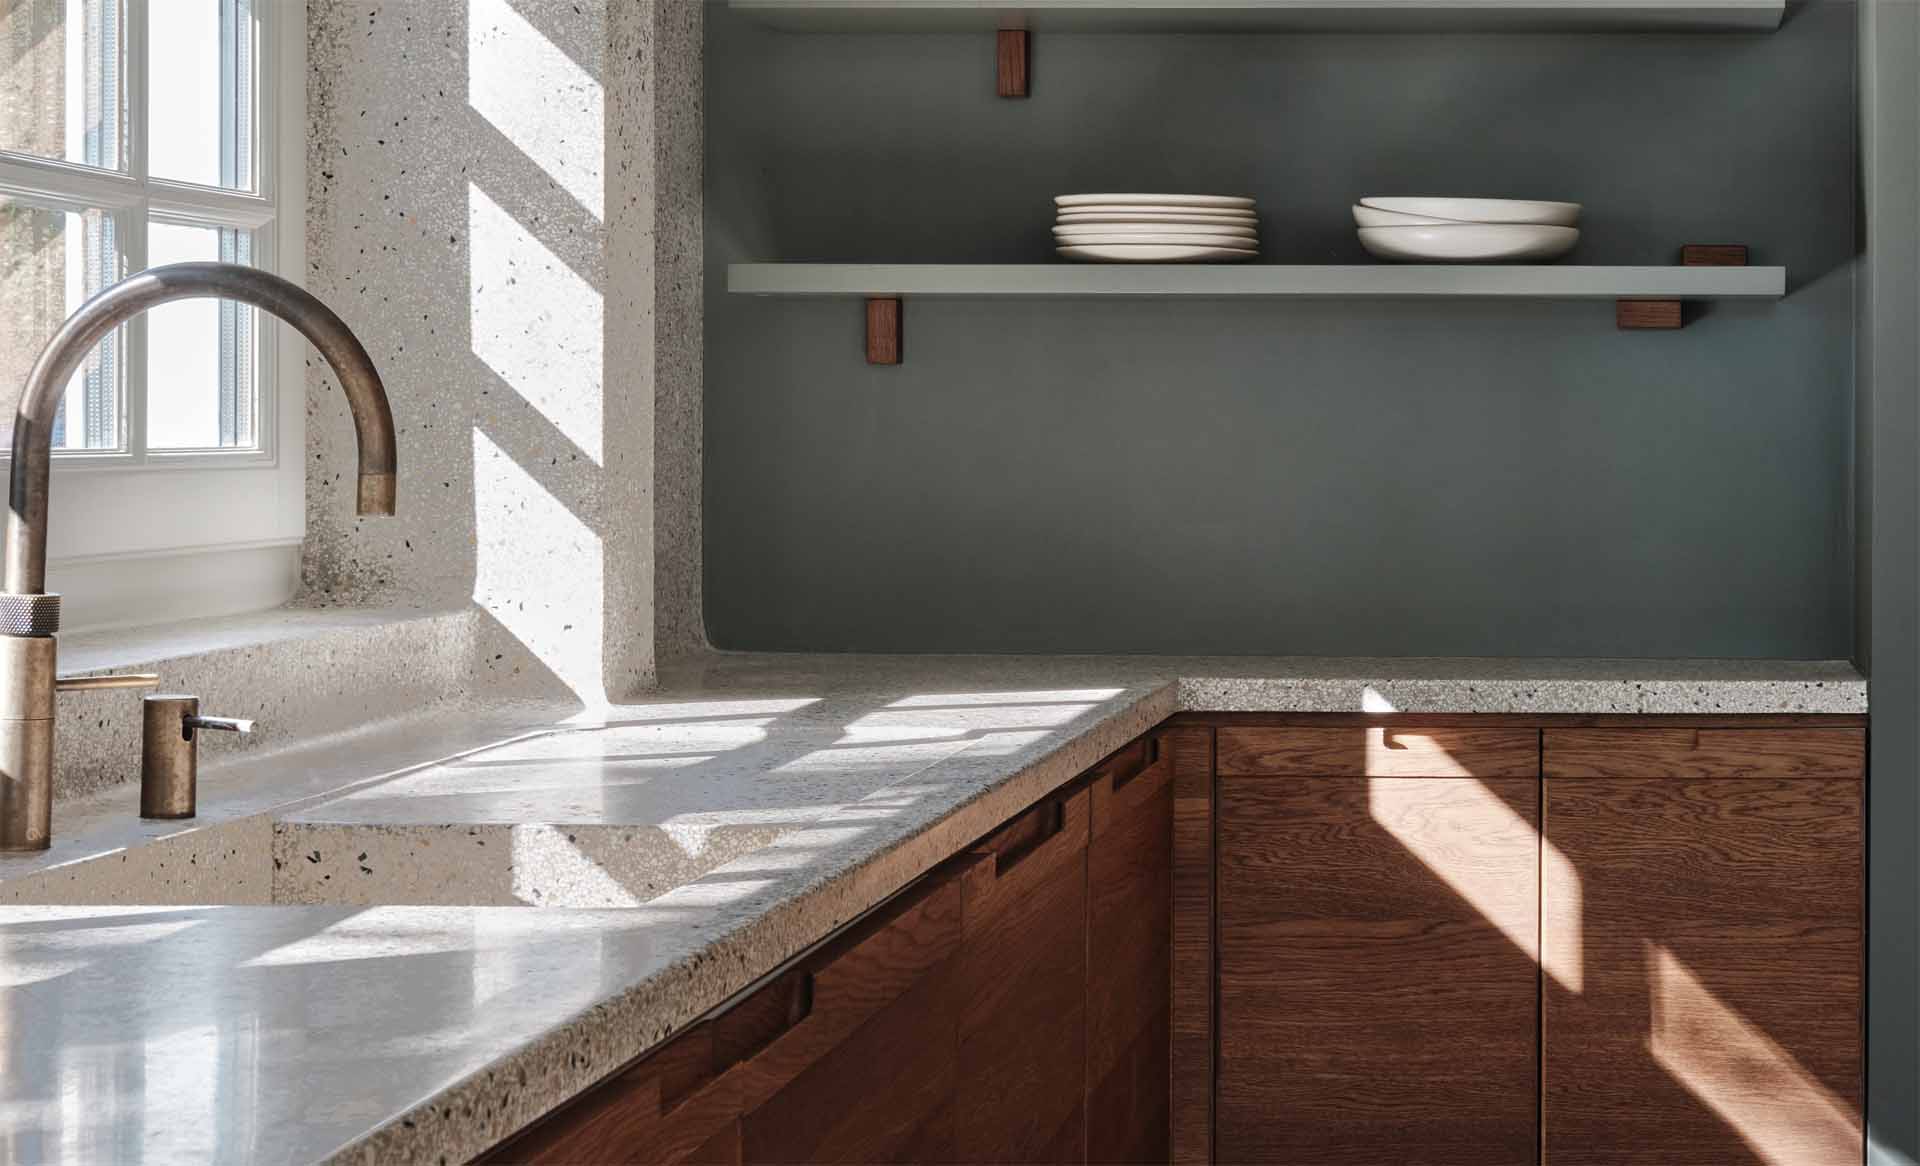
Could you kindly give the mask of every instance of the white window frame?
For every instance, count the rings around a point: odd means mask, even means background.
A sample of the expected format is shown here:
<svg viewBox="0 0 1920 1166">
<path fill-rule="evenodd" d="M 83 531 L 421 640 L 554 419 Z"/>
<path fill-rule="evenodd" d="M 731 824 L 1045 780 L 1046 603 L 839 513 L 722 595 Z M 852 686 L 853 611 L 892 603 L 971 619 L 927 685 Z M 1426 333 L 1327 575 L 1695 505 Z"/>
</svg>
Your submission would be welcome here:
<svg viewBox="0 0 1920 1166">
<path fill-rule="evenodd" d="M 267 608 L 288 600 L 297 582 L 299 546 L 305 532 L 304 407 L 306 346 L 299 336 L 261 311 L 257 313 L 255 449 L 146 449 L 145 315 L 123 329 L 122 450 L 55 450 L 49 528 L 49 587 L 65 593 L 68 627 L 114 625 Z M 155 0 L 126 0 L 127 169 L 121 173 L 13 154 L 0 154 L 0 192 L 63 209 L 94 207 L 114 216 L 120 247 L 132 265 L 145 256 L 148 215 L 252 232 L 253 264 L 301 284 L 305 266 L 306 116 L 306 0 L 252 0 L 259 28 L 255 164 L 257 192 L 219 190 L 146 177 L 147 14 Z M 158 609 L 131 603 L 143 579 L 176 599 Z M 0 399 L 13 400 L 18 387 L 9 385 Z"/>
</svg>

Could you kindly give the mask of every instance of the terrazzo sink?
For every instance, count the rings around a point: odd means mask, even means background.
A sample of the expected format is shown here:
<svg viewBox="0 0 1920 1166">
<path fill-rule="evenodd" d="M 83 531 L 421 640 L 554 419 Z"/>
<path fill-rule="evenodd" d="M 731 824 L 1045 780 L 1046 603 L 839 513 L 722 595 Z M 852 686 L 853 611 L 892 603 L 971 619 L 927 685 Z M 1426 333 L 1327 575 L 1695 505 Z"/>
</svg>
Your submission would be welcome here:
<svg viewBox="0 0 1920 1166">
<path fill-rule="evenodd" d="M 614 908 L 638 906 L 740 860 L 902 778 L 967 748 L 970 737 L 919 716 L 884 717 L 851 726 L 844 715 L 806 715 L 803 709 L 746 708 L 730 701 L 725 716 L 651 719 L 535 733 L 297 808 L 215 823 L 187 823 L 167 837 L 16 879 L 0 874 L 0 902 L 51 904 L 216 904 L 505 906 Z"/>
</svg>

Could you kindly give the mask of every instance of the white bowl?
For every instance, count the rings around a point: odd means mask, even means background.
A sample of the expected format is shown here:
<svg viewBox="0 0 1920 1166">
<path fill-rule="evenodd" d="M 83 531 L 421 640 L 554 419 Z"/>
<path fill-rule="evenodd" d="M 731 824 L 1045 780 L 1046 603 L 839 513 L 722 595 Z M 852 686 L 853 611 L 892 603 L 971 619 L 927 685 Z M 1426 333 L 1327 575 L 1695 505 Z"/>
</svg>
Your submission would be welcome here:
<svg viewBox="0 0 1920 1166">
<path fill-rule="evenodd" d="M 1360 200 L 1362 206 L 1380 210 L 1457 222 L 1573 226 L 1578 223 L 1583 208 L 1579 203 L 1496 199 L 1413 197 L 1367 197 Z"/>
<path fill-rule="evenodd" d="M 1580 232 L 1572 227 L 1528 224 L 1486 224 L 1456 223 L 1419 226 L 1363 227 L 1357 232 L 1364 249 L 1378 258 L 1398 260 L 1456 262 L 1534 261 L 1555 259 L 1569 252 L 1579 240 Z"/>
<path fill-rule="evenodd" d="M 1381 210 L 1356 204 L 1351 210 L 1357 227 L 1377 227 L 1451 224 L 1457 221 Z"/>
</svg>

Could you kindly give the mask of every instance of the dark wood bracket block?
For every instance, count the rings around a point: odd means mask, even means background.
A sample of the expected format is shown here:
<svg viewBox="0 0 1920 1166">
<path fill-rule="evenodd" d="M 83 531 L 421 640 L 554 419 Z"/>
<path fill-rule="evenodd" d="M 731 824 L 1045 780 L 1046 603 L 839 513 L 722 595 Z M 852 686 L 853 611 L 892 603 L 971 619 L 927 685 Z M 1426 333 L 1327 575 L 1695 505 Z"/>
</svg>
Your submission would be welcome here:
<svg viewBox="0 0 1920 1166">
<path fill-rule="evenodd" d="M 1029 33 L 1024 30 L 1000 30 L 997 35 L 997 91 L 1000 98 L 1026 98 L 1030 96 L 1030 52 Z"/>
<path fill-rule="evenodd" d="M 1683 302 L 1678 300 L 1618 300 L 1616 304 L 1616 326 L 1623 330 L 1669 330 L 1683 328 L 1687 322 Z M 1746 245 L 1734 244 L 1686 245 L 1681 248 L 1680 261 L 1682 266 L 1748 266 L 1749 252 Z"/>
<path fill-rule="evenodd" d="M 902 301 L 896 298 L 870 298 L 866 305 L 866 362 L 873 365 L 898 365 L 902 363 L 903 345 Z"/>
<path fill-rule="evenodd" d="M 1645 330 L 1678 329 L 1684 326 L 1682 300 L 1617 300 L 1616 305 L 1616 326 L 1623 330 Z"/>
<path fill-rule="evenodd" d="M 1686 266 L 1749 266 L 1749 249 L 1744 245 L 1686 245 L 1681 250 L 1681 265 Z"/>
</svg>

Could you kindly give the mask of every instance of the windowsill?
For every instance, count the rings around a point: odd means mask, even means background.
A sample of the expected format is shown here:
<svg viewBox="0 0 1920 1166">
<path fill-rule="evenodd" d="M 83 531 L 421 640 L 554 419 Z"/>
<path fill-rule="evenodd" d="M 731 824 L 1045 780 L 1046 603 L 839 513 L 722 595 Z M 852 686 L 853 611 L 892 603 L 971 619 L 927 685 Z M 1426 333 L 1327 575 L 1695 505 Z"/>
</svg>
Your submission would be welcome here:
<svg viewBox="0 0 1920 1166">
<path fill-rule="evenodd" d="M 472 608 L 352 607 L 314 608 L 284 607 L 255 613 L 78 632 L 61 637 L 59 655 L 63 674 L 161 665 L 163 683 L 166 665 L 184 663 L 213 654 L 253 648 L 272 649 L 340 633 L 358 633 L 371 636 L 421 621 L 463 620 L 472 618 Z"/>
</svg>

